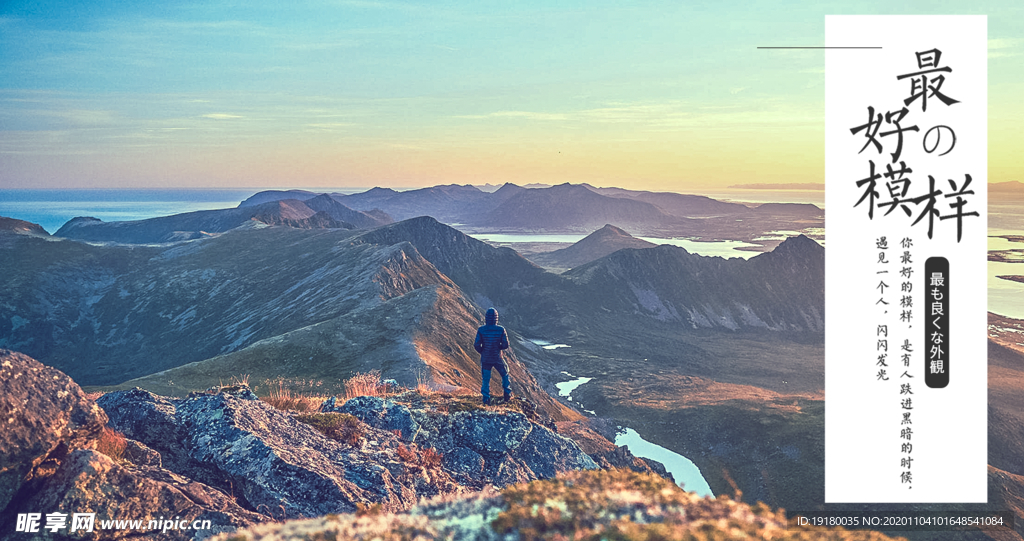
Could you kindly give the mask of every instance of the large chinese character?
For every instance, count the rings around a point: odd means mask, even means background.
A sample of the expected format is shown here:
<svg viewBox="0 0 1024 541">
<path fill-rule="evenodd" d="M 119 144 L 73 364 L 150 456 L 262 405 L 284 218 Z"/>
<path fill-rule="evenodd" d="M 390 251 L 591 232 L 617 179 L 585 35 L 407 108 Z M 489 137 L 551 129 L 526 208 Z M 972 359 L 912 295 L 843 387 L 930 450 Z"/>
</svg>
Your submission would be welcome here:
<svg viewBox="0 0 1024 541">
<path fill-rule="evenodd" d="M 966 190 L 972 181 L 972 176 L 966 173 L 964 182 L 958 191 L 957 185 L 951 178 L 948 181 L 954 193 L 946 194 L 945 198 L 956 197 L 956 201 L 949 204 L 950 208 L 954 209 L 955 213 L 940 217 L 941 220 L 956 218 L 957 222 L 957 242 L 960 242 L 962 235 L 962 223 L 963 217 L 968 216 L 978 217 L 979 213 L 975 211 L 964 213 L 963 208 L 967 202 L 961 197 L 970 194 L 974 194 L 974 190 Z"/>
<path fill-rule="evenodd" d="M 929 78 L 931 74 L 942 72 L 948 73 L 953 70 L 949 67 L 939 67 L 941 52 L 937 49 L 930 50 L 916 53 L 919 71 L 897 76 L 897 80 L 911 78 L 911 95 L 904 100 L 905 105 L 909 105 L 919 98 L 921 99 L 922 111 L 926 111 L 928 99 L 932 97 L 937 98 L 948 106 L 960 102 L 943 94 L 940 90 L 945 80 L 944 76 L 940 74 Z"/>
</svg>

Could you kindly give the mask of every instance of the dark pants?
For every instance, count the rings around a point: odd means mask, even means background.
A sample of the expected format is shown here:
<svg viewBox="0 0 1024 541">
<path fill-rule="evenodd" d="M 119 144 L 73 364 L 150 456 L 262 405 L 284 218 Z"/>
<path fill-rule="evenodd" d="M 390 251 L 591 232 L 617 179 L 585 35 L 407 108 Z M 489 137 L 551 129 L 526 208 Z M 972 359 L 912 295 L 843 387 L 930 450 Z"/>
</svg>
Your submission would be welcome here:
<svg viewBox="0 0 1024 541">
<path fill-rule="evenodd" d="M 499 364 L 492 364 L 482 365 L 482 386 L 481 391 L 485 400 L 490 400 L 490 388 L 491 370 L 496 369 L 501 376 L 503 390 L 506 395 L 511 393 L 510 382 L 507 366 L 503 362 Z"/>
</svg>

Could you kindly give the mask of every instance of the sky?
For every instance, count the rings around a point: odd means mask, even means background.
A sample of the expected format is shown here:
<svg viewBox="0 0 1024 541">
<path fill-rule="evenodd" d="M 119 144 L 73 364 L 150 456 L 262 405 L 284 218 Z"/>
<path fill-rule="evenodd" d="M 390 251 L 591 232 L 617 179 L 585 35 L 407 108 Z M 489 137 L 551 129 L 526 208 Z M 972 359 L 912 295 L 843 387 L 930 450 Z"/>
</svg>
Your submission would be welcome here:
<svg viewBox="0 0 1024 541">
<path fill-rule="evenodd" d="M 758 46 L 823 46 L 825 14 L 988 14 L 989 28 L 989 182 L 1024 181 L 1024 104 L 1024 2 L 1009 0 L 962 2 L 799 2 L 795 1 L 585 2 L 414 2 L 321 0 L 308 2 L 220 1 L 67 1 L 0 1 L 0 188 L 213 187 L 409 187 L 449 184 L 588 182 L 600 186 L 680 191 L 756 183 L 822 183 L 824 171 L 824 52 L 812 50 L 765 50 Z"/>
</svg>

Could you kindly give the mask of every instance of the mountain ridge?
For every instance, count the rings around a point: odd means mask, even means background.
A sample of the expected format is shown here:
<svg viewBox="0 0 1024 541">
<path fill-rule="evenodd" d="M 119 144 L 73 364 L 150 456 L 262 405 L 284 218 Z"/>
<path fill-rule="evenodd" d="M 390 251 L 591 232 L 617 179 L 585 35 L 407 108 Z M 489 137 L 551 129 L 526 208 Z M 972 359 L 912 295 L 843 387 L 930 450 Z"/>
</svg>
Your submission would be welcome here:
<svg viewBox="0 0 1024 541">
<path fill-rule="evenodd" d="M 112 242 L 128 244 L 156 244 L 198 239 L 226 232 L 255 222 L 266 225 L 279 225 L 302 229 L 353 229 L 379 226 L 391 222 L 390 216 L 380 213 L 367 213 L 350 209 L 327 194 L 313 195 L 304 201 L 293 199 L 274 199 L 255 204 L 241 205 L 235 208 L 196 211 L 141 220 L 108 222 L 88 217 L 76 217 L 65 223 L 53 236 L 91 242 Z"/>
</svg>

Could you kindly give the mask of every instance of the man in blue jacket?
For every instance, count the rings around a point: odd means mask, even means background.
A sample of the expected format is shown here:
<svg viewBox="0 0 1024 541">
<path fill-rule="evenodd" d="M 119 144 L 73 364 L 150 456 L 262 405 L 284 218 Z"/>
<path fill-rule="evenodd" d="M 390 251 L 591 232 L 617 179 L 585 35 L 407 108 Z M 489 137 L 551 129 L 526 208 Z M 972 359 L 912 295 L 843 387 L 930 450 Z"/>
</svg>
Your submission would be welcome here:
<svg viewBox="0 0 1024 541">
<path fill-rule="evenodd" d="M 504 392 L 504 400 L 508 401 L 512 396 L 507 365 L 503 359 L 501 351 L 509 348 L 507 334 L 504 327 L 497 325 L 498 314 L 494 307 L 487 309 L 485 320 L 486 324 L 478 329 L 476 336 L 474 347 L 481 355 L 483 404 L 491 403 L 490 388 L 491 369 L 497 369 L 502 378 L 502 384 Z"/>
</svg>

